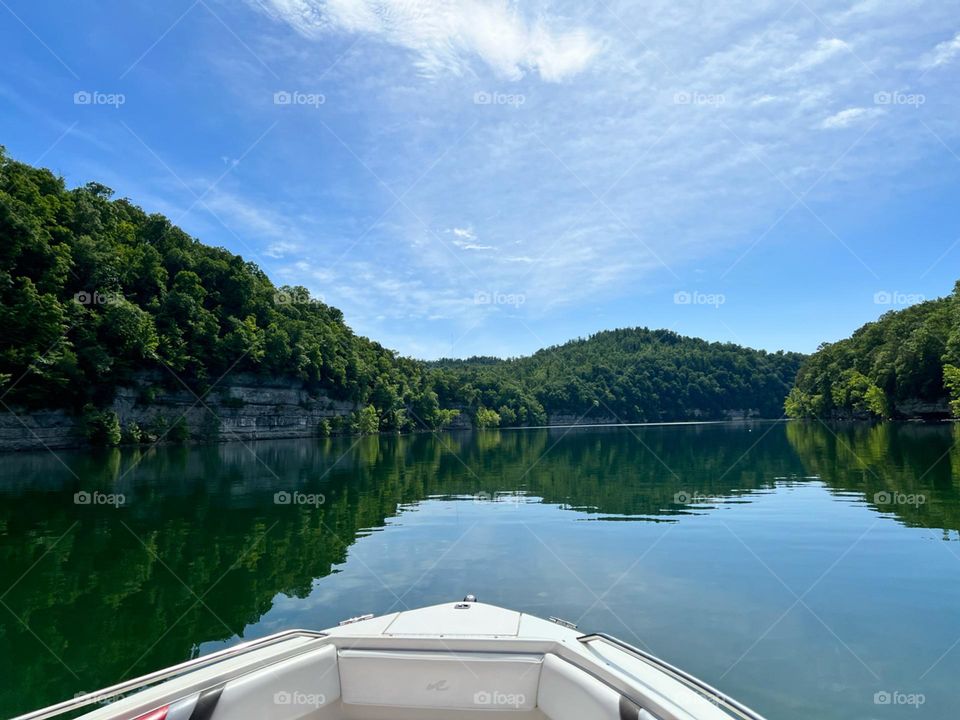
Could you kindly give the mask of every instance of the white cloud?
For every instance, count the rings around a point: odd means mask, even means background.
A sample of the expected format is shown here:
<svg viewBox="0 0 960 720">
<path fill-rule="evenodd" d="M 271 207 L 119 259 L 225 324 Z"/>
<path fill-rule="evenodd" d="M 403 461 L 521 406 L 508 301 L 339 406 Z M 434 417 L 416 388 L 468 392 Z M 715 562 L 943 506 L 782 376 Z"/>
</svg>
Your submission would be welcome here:
<svg viewBox="0 0 960 720">
<path fill-rule="evenodd" d="M 215 189 L 206 195 L 202 209 L 209 209 L 227 222 L 244 227 L 245 234 L 278 239 L 277 246 L 288 245 L 288 241 L 281 239 L 289 236 L 295 230 L 289 219 L 278 213 L 250 202 L 246 199 L 226 191 Z"/>
<path fill-rule="evenodd" d="M 830 39 L 822 39 L 817 42 L 814 49 L 801 56 L 800 59 L 789 68 L 789 72 L 794 72 L 803 71 L 820 65 L 838 54 L 847 52 L 849 48 L 848 44 L 841 39 L 834 38 Z"/>
<path fill-rule="evenodd" d="M 751 102 L 751 104 L 756 105 L 762 105 L 777 102 L 783 100 L 783 98 L 774 95 L 768 94 L 764 94 L 760 96 L 755 98 Z"/>
<path fill-rule="evenodd" d="M 450 231 L 459 238 L 466 240 L 471 240 L 476 239 L 476 234 L 472 229 L 468 228 L 464 228 L 454 227 Z"/>
<path fill-rule="evenodd" d="M 954 60 L 960 53 L 960 31 L 950 40 L 942 42 L 935 47 L 932 52 L 927 55 L 921 63 L 923 67 L 933 68 L 948 64 Z"/>
<path fill-rule="evenodd" d="M 599 44 L 591 31 L 583 27 L 557 28 L 543 17 L 531 22 L 523 17 L 515 5 L 504 0 L 263 0 L 255 3 L 305 35 L 312 36 L 338 31 L 369 35 L 417 54 L 416 64 L 424 74 L 435 76 L 447 73 L 462 74 L 473 58 L 478 57 L 499 75 L 517 81 L 528 72 L 537 71 L 543 80 L 557 83 L 584 70 L 599 51 Z"/>
<path fill-rule="evenodd" d="M 874 108 L 852 107 L 841 111 L 824 119 L 818 126 L 823 129 L 842 129 L 876 116 L 882 113 L 882 109 Z"/>
<path fill-rule="evenodd" d="M 283 241 L 279 241 L 269 245 L 263 254 L 269 257 L 276 259 L 283 258 L 289 253 L 297 249 L 295 244 Z"/>
<path fill-rule="evenodd" d="M 475 232 L 472 228 L 466 228 L 454 227 L 446 232 L 454 234 L 455 238 L 452 242 L 457 247 L 464 250 L 473 251 L 487 251 L 494 250 L 495 246 L 480 244 L 476 242 L 477 236 Z"/>
</svg>

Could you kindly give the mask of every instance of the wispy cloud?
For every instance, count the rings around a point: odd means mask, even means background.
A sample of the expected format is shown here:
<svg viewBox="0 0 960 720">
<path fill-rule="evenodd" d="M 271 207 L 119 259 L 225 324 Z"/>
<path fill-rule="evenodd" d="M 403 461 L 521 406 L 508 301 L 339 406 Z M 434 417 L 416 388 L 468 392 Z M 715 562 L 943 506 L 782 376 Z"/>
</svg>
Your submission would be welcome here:
<svg viewBox="0 0 960 720">
<path fill-rule="evenodd" d="M 858 123 L 863 122 L 883 112 L 880 108 L 874 108 L 854 107 L 843 110 L 824 119 L 819 126 L 824 129 L 838 129 L 845 128 Z"/>
<path fill-rule="evenodd" d="M 960 55 L 960 31 L 951 40 L 945 41 L 938 44 L 922 61 L 922 66 L 928 68 L 934 68 L 949 64 Z"/>
<path fill-rule="evenodd" d="M 415 54 L 417 66 L 427 75 L 462 74 L 475 56 L 503 77 L 515 80 L 534 70 L 545 81 L 561 81 L 582 71 L 599 51 L 599 44 L 593 33 L 585 27 L 565 25 L 542 16 L 532 20 L 526 19 L 515 5 L 504 0 L 263 0 L 256 4 L 310 37 L 339 31 L 367 35 L 407 49 Z"/>
<path fill-rule="evenodd" d="M 505 318 L 558 329 L 549 342 L 569 337 L 571 317 L 585 318 L 579 330 L 597 330 L 597 307 L 625 323 L 667 324 L 655 312 L 657 297 L 697 283 L 706 291 L 723 278 L 763 277 L 779 251 L 794 242 L 816 242 L 851 277 L 876 282 L 853 253 L 874 261 L 854 240 L 819 223 L 855 210 L 821 213 L 823 204 L 834 201 L 855 208 L 886 192 L 907 192 L 934 176 L 922 169 L 932 155 L 947 161 L 936 181 L 957 169 L 943 147 L 960 148 L 959 103 L 950 71 L 960 54 L 955 12 L 938 0 L 841 0 L 840 4 L 740 0 L 705 5 L 697 0 L 617 1 L 592 5 L 573 0 L 249 0 L 259 11 L 236 11 L 249 21 L 244 40 L 284 75 L 282 85 L 250 66 L 247 50 L 230 55 L 232 37 L 206 51 L 217 83 L 215 108 L 233 134 L 172 165 L 199 194 L 225 169 L 233 170 L 190 214 L 209 223 L 194 233 L 259 260 L 278 281 L 304 285 L 341 309 L 357 330 L 412 353 L 423 347 L 414 337 L 447 338 L 462 352 L 487 352 L 505 340 Z M 277 131 L 235 168 L 230 167 L 248 144 L 236 123 L 265 127 L 280 119 Z M 325 94 L 320 107 L 274 106 L 273 93 L 282 87 Z M 476 292 L 525 297 L 522 306 L 475 303 Z M 207 149 L 209 165 L 181 170 Z M 230 234 L 205 214 L 207 206 L 230 226 Z M 86 113 L 82 127 L 102 116 Z"/>
<path fill-rule="evenodd" d="M 796 72 L 806 70 L 817 66 L 825 62 L 839 54 L 849 51 L 849 46 L 843 40 L 836 38 L 819 40 L 813 49 L 803 54 L 798 61 L 788 68 L 788 72 Z"/>
<path fill-rule="evenodd" d="M 264 252 L 263 254 L 270 258 L 279 259 L 284 257 L 298 248 L 296 244 L 283 241 L 270 244 Z"/>
<path fill-rule="evenodd" d="M 466 228 L 454 227 L 447 231 L 454 236 L 453 245 L 461 249 L 469 251 L 491 251 L 497 249 L 491 245 L 481 244 L 477 242 L 477 236 L 475 232 L 472 228 Z"/>
</svg>

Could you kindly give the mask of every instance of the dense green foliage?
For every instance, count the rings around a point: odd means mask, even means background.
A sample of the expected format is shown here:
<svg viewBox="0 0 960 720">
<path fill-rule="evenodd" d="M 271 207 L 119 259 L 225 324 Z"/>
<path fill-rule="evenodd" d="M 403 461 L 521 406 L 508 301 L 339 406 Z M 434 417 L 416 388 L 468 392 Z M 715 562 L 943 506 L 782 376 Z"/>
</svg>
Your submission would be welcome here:
<svg viewBox="0 0 960 720">
<path fill-rule="evenodd" d="M 501 424 L 502 418 L 498 412 L 482 407 L 477 410 L 475 417 L 475 425 L 480 428 L 493 427 L 497 427 Z"/>
<path fill-rule="evenodd" d="M 955 417 L 960 417 L 960 368 L 953 365 L 947 364 L 944 368 L 944 384 L 950 398 L 950 404 L 951 414 Z"/>
<path fill-rule="evenodd" d="M 70 190 L 53 173 L 11 160 L 0 147 L 0 372 L 5 404 L 29 408 L 56 407 L 84 413 L 84 432 L 90 441 L 107 445 L 161 436 L 181 441 L 187 439 L 187 427 L 119 428 L 107 410 L 118 386 L 131 385 L 148 370 L 170 389 L 189 388 L 201 398 L 229 373 L 244 372 L 298 378 L 311 394 L 350 402 L 357 408 L 352 418 L 336 418 L 317 427 L 318 435 L 342 432 L 367 433 L 449 425 L 461 413 L 483 427 L 544 424 L 550 415 L 603 416 L 632 421 L 722 417 L 729 410 L 755 409 L 765 416 L 777 416 L 802 358 L 799 354 L 769 353 L 682 337 L 671 332 L 634 329 L 605 332 L 517 359 L 478 358 L 427 364 L 403 357 L 349 330 L 340 311 L 314 299 L 301 287 L 275 287 L 257 266 L 221 248 L 205 246 L 157 214 L 149 214 L 96 182 Z M 158 394 L 156 386 L 139 391 L 145 404 Z"/>
<path fill-rule="evenodd" d="M 476 358 L 465 360 L 444 360 L 433 364 L 437 373 L 435 382 L 442 402 L 460 399 L 475 407 L 494 408 L 501 418 L 500 425 L 544 424 L 549 415 L 570 415 L 576 418 L 613 418 L 625 422 L 724 417 L 725 411 L 755 409 L 768 418 L 782 415 L 782 402 L 804 357 L 796 353 L 768 353 L 734 345 L 684 337 L 670 331 L 635 328 L 600 332 L 588 338 L 541 350 L 529 357 L 507 360 Z"/>
<path fill-rule="evenodd" d="M 422 366 L 353 333 L 344 323 L 341 312 L 311 298 L 305 288 L 275 287 L 258 267 L 223 249 L 204 246 L 159 215 L 149 215 L 126 200 L 110 200 L 111 191 L 96 183 L 68 191 L 55 175 L 11 160 L 0 152 L 0 374 L 12 378 L 4 402 L 27 407 L 54 406 L 78 410 L 89 403 L 101 408 L 111 400 L 116 386 L 130 381 L 134 370 L 160 370 L 174 389 L 186 384 L 200 394 L 231 370 L 297 376 L 310 389 L 369 408 L 357 419 L 358 431 L 404 429 L 412 423 L 404 408 L 415 407 L 418 419 L 431 426 L 450 418 L 441 413 Z M 91 417 L 91 436 L 109 443 L 116 433 L 102 431 L 102 417 Z"/>
<path fill-rule="evenodd" d="M 907 404 L 922 403 L 941 404 L 950 399 L 953 414 L 960 415 L 960 309 L 960 282 L 952 295 L 887 313 L 878 320 L 864 325 L 848 339 L 822 346 L 803 365 L 785 404 L 786 413 L 793 417 L 886 417 L 902 415 Z"/>
</svg>

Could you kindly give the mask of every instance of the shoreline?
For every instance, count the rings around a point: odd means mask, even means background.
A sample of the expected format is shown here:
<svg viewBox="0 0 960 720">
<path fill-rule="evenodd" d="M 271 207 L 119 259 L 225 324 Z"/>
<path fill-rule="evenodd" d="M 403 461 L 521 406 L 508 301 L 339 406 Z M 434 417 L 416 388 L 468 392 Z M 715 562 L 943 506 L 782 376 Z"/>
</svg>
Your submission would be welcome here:
<svg viewBox="0 0 960 720">
<path fill-rule="evenodd" d="M 246 437 L 229 432 L 223 433 L 215 439 L 162 440 L 150 443 L 122 443 L 108 446 L 94 445 L 82 440 L 50 446 L 37 437 L 35 445 L 27 447 L 5 447 L 0 444 L 0 455 L 62 450 L 67 451 L 93 451 L 165 448 L 173 447 L 192 448 L 238 443 L 242 444 L 267 441 L 310 440 L 315 441 L 370 437 L 398 437 L 428 434 L 504 431 L 553 430 L 643 428 L 726 425 L 774 424 L 793 422 L 814 422 L 814 419 L 748 417 L 711 420 L 682 420 L 612 423 L 563 423 L 539 425 L 480 428 L 471 426 L 449 427 L 441 429 L 418 429 L 404 432 L 344 433 L 325 435 L 292 431 L 269 432 L 253 434 Z M 930 425 L 960 422 L 960 419 L 952 418 L 927 419 L 923 418 L 900 418 L 886 420 L 842 419 L 825 419 L 817 422 L 835 424 L 879 424 L 884 423 Z"/>
</svg>

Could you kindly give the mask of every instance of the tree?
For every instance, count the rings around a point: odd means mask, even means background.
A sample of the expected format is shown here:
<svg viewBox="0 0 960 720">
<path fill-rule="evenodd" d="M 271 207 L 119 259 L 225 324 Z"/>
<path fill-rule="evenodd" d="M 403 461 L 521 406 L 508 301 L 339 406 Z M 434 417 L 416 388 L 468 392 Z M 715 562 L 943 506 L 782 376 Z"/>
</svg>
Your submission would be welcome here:
<svg viewBox="0 0 960 720">
<path fill-rule="evenodd" d="M 122 357 L 134 362 L 154 357 L 159 342 L 153 318 L 149 313 L 124 299 L 114 299 L 106 305 L 102 326 L 104 344 Z"/>
<path fill-rule="evenodd" d="M 476 412 L 475 423 L 478 428 L 482 428 L 499 427 L 501 419 L 499 414 L 494 410 L 485 408 L 481 406 Z"/>
<path fill-rule="evenodd" d="M 132 422 L 122 428 L 121 438 L 123 443 L 128 444 L 140 444 L 143 440 L 143 433 L 139 425 L 135 422 Z"/>
<path fill-rule="evenodd" d="M 871 384 L 864 394 L 864 404 L 867 410 L 874 415 L 882 418 L 888 416 L 890 411 L 887 396 L 880 388 L 875 385 Z"/>
<path fill-rule="evenodd" d="M 439 409 L 435 417 L 435 429 L 443 429 L 448 427 L 460 416 L 461 412 L 459 409 Z"/>
<path fill-rule="evenodd" d="M 823 406 L 823 395 L 811 395 L 801 390 L 797 387 L 793 387 L 790 391 L 784 403 L 784 409 L 787 416 L 793 418 L 809 418 L 816 417 L 822 414 Z"/>
<path fill-rule="evenodd" d="M 60 395 L 77 375 L 76 358 L 67 335 L 68 312 L 53 294 L 40 292 L 35 283 L 28 277 L 20 277 L 17 281 L 7 283 L 8 292 L 0 296 L 0 371 L 19 380 L 11 395 L 10 400 L 28 405 L 43 405 L 50 397 L 69 398 L 70 394 Z"/>
<path fill-rule="evenodd" d="M 951 412 L 954 417 L 960 417 L 960 368 L 952 365 L 946 365 L 944 368 L 944 384 L 949 392 L 949 399 Z"/>
<path fill-rule="evenodd" d="M 106 446 L 115 446 L 120 443 L 122 435 L 118 416 L 115 412 L 97 410 L 93 405 L 87 405 L 84 410 L 82 431 L 88 441 L 93 445 Z"/>
<path fill-rule="evenodd" d="M 832 386 L 832 398 L 835 406 L 848 409 L 854 413 L 866 413 L 883 416 L 887 409 L 886 396 L 867 376 L 856 370 L 846 370 Z"/>
<path fill-rule="evenodd" d="M 221 342 L 219 348 L 222 355 L 222 363 L 228 366 L 237 363 L 242 360 L 255 364 L 260 362 L 265 357 L 265 339 L 264 332 L 257 327 L 256 318 L 252 315 L 248 315 L 243 321 L 232 317 L 228 319 L 229 330 Z"/>
<path fill-rule="evenodd" d="M 509 405 L 501 405 L 497 411 L 500 417 L 500 423 L 504 426 L 511 426 L 517 423 L 517 414 Z"/>
<path fill-rule="evenodd" d="M 354 415 L 352 426 L 353 431 L 358 434 L 374 434 L 379 432 L 380 422 L 376 409 L 372 405 L 368 405 L 357 411 Z"/>
</svg>

